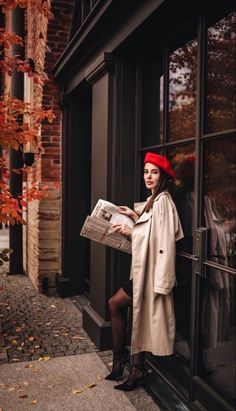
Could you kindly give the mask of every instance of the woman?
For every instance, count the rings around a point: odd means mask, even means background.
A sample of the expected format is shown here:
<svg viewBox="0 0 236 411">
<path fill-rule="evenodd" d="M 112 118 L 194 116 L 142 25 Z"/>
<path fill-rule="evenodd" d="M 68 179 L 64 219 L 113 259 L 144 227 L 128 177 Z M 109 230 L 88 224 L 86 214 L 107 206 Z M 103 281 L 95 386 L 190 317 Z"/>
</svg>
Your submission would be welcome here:
<svg viewBox="0 0 236 411">
<path fill-rule="evenodd" d="M 145 377 L 144 364 L 144 354 L 147 350 L 155 355 L 172 355 L 175 335 L 175 322 L 172 289 L 175 283 L 175 242 L 184 236 L 175 206 L 167 189 L 168 180 L 175 177 L 169 161 L 165 157 L 149 152 L 145 154 L 144 165 L 144 182 L 151 195 L 147 200 L 144 209 L 140 215 L 127 207 L 120 207 L 120 213 L 131 217 L 135 223 L 133 229 L 122 223 L 113 227 L 122 235 L 132 236 L 132 259 L 130 281 L 124 285 L 109 301 L 111 316 L 114 355 L 112 372 L 105 378 L 109 380 L 118 380 L 123 374 L 124 367 L 128 359 L 128 354 L 125 348 L 126 326 L 126 307 L 133 305 L 133 317 L 131 343 L 132 364 L 128 378 L 123 384 L 117 385 L 113 388 L 127 391 L 131 391 L 143 382 Z"/>
</svg>

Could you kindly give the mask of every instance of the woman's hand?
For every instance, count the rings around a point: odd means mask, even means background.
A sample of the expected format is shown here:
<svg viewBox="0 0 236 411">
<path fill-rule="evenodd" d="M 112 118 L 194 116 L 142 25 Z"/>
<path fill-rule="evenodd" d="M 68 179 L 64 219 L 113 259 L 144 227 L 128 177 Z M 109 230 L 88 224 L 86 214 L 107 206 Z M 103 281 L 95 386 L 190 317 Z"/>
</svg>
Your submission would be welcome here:
<svg viewBox="0 0 236 411">
<path fill-rule="evenodd" d="M 123 214 L 131 218 L 135 222 L 137 221 L 139 217 L 137 213 L 133 210 L 126 206 L 119 206 L 119 209 L 118 210 L 120 214 Z"/>
<path fill-rule="evenodd" d="M 132 236 L 132 228 L 127 225 L 123 223 L 121 224 L 114 224 L 113 226 L 113 230 L 114 232 L 118 232 L 119 234 L 124 235 L 130 237 Z"/>
</svg>

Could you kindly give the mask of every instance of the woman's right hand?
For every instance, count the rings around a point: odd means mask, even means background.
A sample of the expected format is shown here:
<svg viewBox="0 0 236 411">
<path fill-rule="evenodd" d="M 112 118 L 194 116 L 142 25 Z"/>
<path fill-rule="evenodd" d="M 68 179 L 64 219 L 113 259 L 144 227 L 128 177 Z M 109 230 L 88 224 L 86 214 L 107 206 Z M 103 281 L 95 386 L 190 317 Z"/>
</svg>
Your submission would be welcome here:
<svg viewBox="0 0 236 411">
<path fill-rule="evenodd" d="M 119 209 L 118 210 L 120 214 L 123 214 L 131 218 L 136 222 L 138 218 L 139 217 L 135 211 L 126 206 L 119 206 Z"/>
</svg>

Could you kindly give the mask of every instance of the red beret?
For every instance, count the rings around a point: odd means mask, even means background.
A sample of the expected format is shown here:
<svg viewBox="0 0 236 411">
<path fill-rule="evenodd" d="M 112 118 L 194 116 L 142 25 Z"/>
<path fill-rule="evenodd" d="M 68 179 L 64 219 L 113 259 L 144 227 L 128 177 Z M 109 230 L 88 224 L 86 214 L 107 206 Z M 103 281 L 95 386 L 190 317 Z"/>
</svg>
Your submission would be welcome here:
<svg viewBox="0 0 236 411">
<path fill-rule="evenodd" d="M 162 169 L 167 173 L 169 177 L 174 178 L 175 178 L 175 174 L 172 168 L 170 163 L 167 159 L 166 157 L 150 152 L 145 153 L 144 164 L 149 163 L 151 163 Z"/>
</svg>

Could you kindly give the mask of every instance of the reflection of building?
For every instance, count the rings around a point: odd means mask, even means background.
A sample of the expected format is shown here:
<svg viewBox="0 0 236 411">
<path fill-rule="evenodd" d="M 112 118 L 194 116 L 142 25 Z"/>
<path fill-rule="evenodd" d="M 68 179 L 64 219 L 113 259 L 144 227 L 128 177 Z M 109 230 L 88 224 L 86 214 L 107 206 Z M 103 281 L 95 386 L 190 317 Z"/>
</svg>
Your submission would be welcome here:
<svg viewBox="0 0 236 411">
<path fill-rule="evenodd" d="M 51 125 L 42 124 L 42 142 L 46 152 L 36 159 L 35 174 L 44 182 L 60 181 L 62 172 L 62 196 L 56 191 L 55 196 L 38 205 L 34 204 L 29 210 L 25 239 L 25 268 L 39 292 L 46 278 L 49 292 L 57 286 L 62 296 L 86 293 L 91 303 L 83 312 L 84 326 L 93 340 L 102 348 L 110 344 L 110 328 L 107 301 L 128 271 L 130 257 L 85 241 L 79 234 L 83 221 L 100 197 L 117 204 L 130 205 L 145 198 L 146 190 L 139 184 L 143 154 L 147 148 L 165 153 L 173 159 L 196 152 L 196 161 L 190 181 L 191 185 L 179 186 L 179 209 L 188 241 L 178 253 L 178 263 L 186 280 L 180 293 L 183 303 L 177 331 L 179 351 L 171 358 L 163 359 L 148 358 L 156 377 L 160 374 L 190 405 L 200 403 L 207 409 L 231 409 L 234 392 L 225 380 L 234 381 L 227 364 L 233 363 L 231 355 L 235 346 L 235 318 L 233 313 L 235 305 L 235 272 L 232 257 L 228 265 L 210 258 L 198 263 L 195 253 L 197 227 L 205 226 L 203 198 L 210 195 L 211 183 L 216 181 L 221 205 L 227 189 L 227 205 L 235 193 L 234 174 L 235 148 L 232 97 L 233 43 L 231 39 L 233 18 L 231 2 L 218 0 L 184 2 L 158 1 L 69 1 L 51 1 L 55 19 L 49 23 L 47 35 L 44 21 L 38 21 L 32 10 L 27 11 L 28 36 L 27 41 L 27 55 L 35 61 L 38 69 L 46 68 L 51 74 L 42 96 L 36 86 L 35 93 L 47 106 L 53 103 L 58 119 Z M 202 289 L 206 287 L 203 269 L 208 264 L 211 269 L 226 270 L 229 278 L 230 308 L 230 343 L 221 340 L 215 334 L 216 351 L 207 353 L 216 359 L 215 370 L 210 381 L 204 376 L 199 377 L 199 362 L 197 346 L 199 338 Z M 44 56 L 44 40 L 47 36 L 50 49 Z M 173 104 L 173 96 L 184 104 Z M 230 233 L 231 239 L 235 235 L 232 227 Z M 56 82 L 52 81 L 52 70 Z M 151 387 L 157 395 L 158 389 Z M 175 77 L 176 72 L 183 74 Z"/>
</svg>

